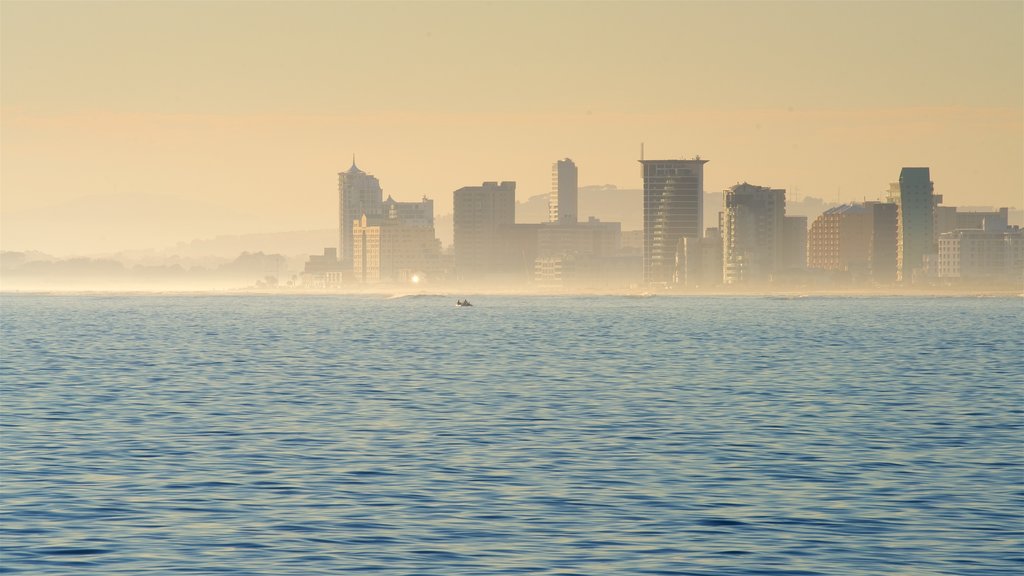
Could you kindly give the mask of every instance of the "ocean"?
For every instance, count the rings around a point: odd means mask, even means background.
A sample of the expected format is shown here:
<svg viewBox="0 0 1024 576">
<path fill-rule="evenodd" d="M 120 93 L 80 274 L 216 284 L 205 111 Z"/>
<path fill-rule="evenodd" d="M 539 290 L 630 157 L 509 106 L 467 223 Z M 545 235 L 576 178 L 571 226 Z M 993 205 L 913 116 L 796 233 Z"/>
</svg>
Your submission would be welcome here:
<svg viewBox="0 0 1024 576">
<path fill-rule="evenodd" d="M 473 308 L 457 308 L 453 296 L 97 295 L 1 295 L 0 303 L 0 572 L 12 574 L 104 574 L 655 575 L 1022 574 L 1024 562 L 1024 302 L 1019 298 L 817 297 L 528 297 L 469 295 Z"/>
</svg>

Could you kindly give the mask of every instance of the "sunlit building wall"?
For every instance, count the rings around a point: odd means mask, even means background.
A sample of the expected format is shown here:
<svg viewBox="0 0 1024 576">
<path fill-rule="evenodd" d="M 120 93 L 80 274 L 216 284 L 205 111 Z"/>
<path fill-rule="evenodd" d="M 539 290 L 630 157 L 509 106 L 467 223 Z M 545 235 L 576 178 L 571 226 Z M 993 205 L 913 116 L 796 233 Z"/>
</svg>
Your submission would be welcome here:
<svg viewBox="0 0 1024 576">
<path fill-rule="evenodd" d="M 406 283 L 415 275 L 429 276 L 437 271 L 440 259 L 440 243 L 434 236 L 433 227 L 404 224 L 399 221 L 381 218 L 374 219 L 364 216 L 353 224 L 353 270 L 357 281 L 365 283 L 388 282 L 393 283 Z"/>
<path fill-rule="evenodd" d="M 334 288 L 342 285 L 342 267 L 337 256 L 337 248 L 324 248 L 323 255 L 311 255 L 305 264 L 302 274 L 302 285 L 307 288 Z"/>
<path fill-rule="evenodd" d="M 868 202 L 841 205 L 827 210 L 814 221 L 808 233 L 807 267 L 823 271 L 849 273 L 852 279 L 871 280 L 881 283 L 889 283 L 895 280 L 896 262 L 896 205 L 888 203 Z"/>
</svg>

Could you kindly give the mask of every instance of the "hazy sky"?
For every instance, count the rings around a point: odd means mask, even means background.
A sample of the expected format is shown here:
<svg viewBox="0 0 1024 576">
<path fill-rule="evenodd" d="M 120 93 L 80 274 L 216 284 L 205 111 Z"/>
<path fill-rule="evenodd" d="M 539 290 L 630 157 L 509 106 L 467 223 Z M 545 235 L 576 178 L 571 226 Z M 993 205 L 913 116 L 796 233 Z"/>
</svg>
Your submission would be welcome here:
<svg viewBox="0 0 1024 576">
<path fill-rule="evenodd" d="M 640 188 L 639 142 L 649 157 L 707 157 L 705 185 L 711 192 L 742 181 L 843 201 L 877 198 L 904 166 L 931 166 L 935 188 L 951 205 L 1024 205 L 1024 2 L 606 2 L 394 3 L 304 2 L 20 2 L 0 1 L 0 194 L 0 248 L 38 248 L 61 254 L 161 245 L 205 235 L 337 226 L 336 172 L 348 168 L 352 154 L 397 200 L 432 196 L 438 213 L 450 211 L 452 190 L 486 180 L 517 180 L 519 199 L 549 191 L 551 163 L 568 155 L 580 166 L 580 183 Z"/>
</svg>

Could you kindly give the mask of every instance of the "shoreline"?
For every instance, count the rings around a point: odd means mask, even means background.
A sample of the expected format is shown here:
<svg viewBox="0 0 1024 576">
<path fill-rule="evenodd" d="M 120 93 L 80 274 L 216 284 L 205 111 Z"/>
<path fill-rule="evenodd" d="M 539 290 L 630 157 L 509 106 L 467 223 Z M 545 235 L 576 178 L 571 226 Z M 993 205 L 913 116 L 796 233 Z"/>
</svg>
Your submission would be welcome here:
<svg viewBox="0 0 1024 576">
<path fill-rule="evenodd" d="M 190 289 L 128 288 L 18 289 L 0 288 L 0 295 L 77 296 L 276 296 L 288 297 L 309 296 L 333 296 L 396 299 L 415 297 L 457 298 L 462 297 L 535 297 L 558 298 L 584 297 L 679 298 L 695 297 L 704 298 L 767 298 L 796 299 L 822 297 L 835 298 L 865 298 L 869 297 L 890 298 L 908 297 L 993 298 L 1024 298 L 1024 289 L 959 290 L 938 288 L 881 289 L 839 289 L 817 290 L 785 289 L 774 290 L 760 289 L 706 290 L 651 290 L 635 289 L 575 291 L 556 289 L 517 290 L 489 289 L 468 286 L 461 289 L 450 287 L 439 287 L 435 290 L 408 290 L 379 287 L 357 290 L 308 289 L 298 288 L 202 288 Z"/>
</svg>

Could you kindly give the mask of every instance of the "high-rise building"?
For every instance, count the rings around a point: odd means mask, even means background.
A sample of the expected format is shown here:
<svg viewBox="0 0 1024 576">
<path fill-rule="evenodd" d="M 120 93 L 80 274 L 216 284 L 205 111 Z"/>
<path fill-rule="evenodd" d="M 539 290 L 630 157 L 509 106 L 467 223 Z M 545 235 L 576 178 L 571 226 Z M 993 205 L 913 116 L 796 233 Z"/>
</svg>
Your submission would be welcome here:
<svg viewBox="0 0 1024 576">
<path fill-rule="evenodd" d="M 578 169 L 571 159 L 567 158 L 555 163 L 552 168 L 552 188 L 549 198 L 549 221 L 553 223 L 569 224 L 576 223 L 578 219 Z"/>
<path fill-rule="evenodd" d="M 401 220 L 381 217 L 373 218 L 364 215 L 361 219 L 354 222 L 352 243 L 353 249 L 353 272 L 357 281 L 367 283 L 386 282 L 407 283 L 420 276 L 429 277 L 438 271 L 440 260 L 440 242 L 435 238 L 433 227 L 404 222 Z"/>
<path fill-rule="evenodd" d="M 807 267 L 814 269 L 848 273 L 852 279 L 868 279 L 883 283 L 889 283 L 895 280 L 897 243 L 897 212 L 895 204 L 874 202 L 867 202 L 862 204 L 846 204 L 827 210 L 814 221 L 808 234 Z"/>
<path fill-rule="evenodd" d="M 453 193 L 454 215 L 454 260 L 457 275 L 462 278 L 471 278 L 501 270 L 501 265 L 506 242 L 515 221 L 515 181 L 502 182 L 485 182 L 480 186 L 463 187 Z"/>
<path fill-rule="evenodd" d="M 909 282 L 913 277 L 913 270 L 922 267 L 925 254 L 935 254 L 937 250 L 934 241 L 933 233 L 935 204 L 933 183 L 930 179 L 930 170 L 926 167 L 903 167 L 898 182 L 890 184 L 889 201 L 898 206 L 898 236 L 897 271 L 898 281 Z"/>
<path fill-rule="evenodd" d="M 785 189 L 775 189 L 743 183 L 734 186 L 724 192 L 722 220 L 723 246 L 723 283 L 730 284 L 770 281 L 775 273 L 782 269 L 783 263 L 785 200 Z"/>
<path fill-rule="evenodd" d="M 350 270 L 353 262 L 352 235 L 354 221 L 359 220 L 364 214 L 374 219 L 382 214 L 382 190 L 377 178 L 360 170 L 356 165 L 354 158 L 350 169 L 338 174 L 339 212 L 339 257 L 344 269 Z"/>
<path fill-rule="evenodd" d="M 644 237 L 644 257 L 643 261 L 644 281 L 650 284 L 667 284 L 672 282 L 676 266 L 676 253 L 679 241 L 683 237 L 700 238 L 703 231 L 703 165 L 709 161 L 697 158 L 690 160 L 641 160 L 644 183 L 643 201 Z"/>
</svg>

